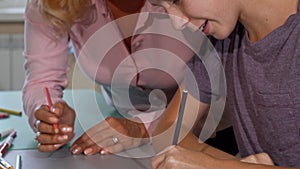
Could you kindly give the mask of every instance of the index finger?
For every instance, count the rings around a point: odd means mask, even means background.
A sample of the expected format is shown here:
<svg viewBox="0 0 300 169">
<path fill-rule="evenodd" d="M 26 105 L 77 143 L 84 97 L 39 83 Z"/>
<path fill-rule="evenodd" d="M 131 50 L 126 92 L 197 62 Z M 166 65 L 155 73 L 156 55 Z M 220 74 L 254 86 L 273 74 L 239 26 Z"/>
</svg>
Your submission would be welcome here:
<svg viewBox="0 0 300 169">
<path fill-rule="evenodd" d="M 45 123 L 51 124 L 56 123 L 58 122 L 58 118 L 54 115 L 56 114 L 51 113 L 48 107 L 49 106 L 43 105 L 38 109 L 36 110 L 34 116 L 35 114 L 35 118 L 39 120 L 44 122 Z"/>
</svg>

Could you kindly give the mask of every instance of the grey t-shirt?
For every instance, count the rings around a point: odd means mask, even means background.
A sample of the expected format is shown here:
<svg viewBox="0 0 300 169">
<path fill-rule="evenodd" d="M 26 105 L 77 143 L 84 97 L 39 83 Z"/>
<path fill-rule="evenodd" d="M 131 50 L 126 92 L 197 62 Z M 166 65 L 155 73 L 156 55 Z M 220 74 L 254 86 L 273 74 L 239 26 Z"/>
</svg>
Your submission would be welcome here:
<svg viewBox="0 0 300 169">
<path fill-rule="evenodd" d="M 300 11 L 299 6 L 297 14 L 291 15 L 288 19 L 285 24 L 275 30 L 261 40 L 253 44 L 249 40 L 246 31 L 238 24 L 236 31 L 231 35 L 230 39 L 216 42 L 216 50 L 220 52 L 220 56 L 224 65 L 227 84 L 227 100 L 225 110 L 231 114 L 233 126 L 240 152 L 242 157 L 263 152 L 268 153 L 277 166 L 300 167 Z M 192 67 L 195 74 L 203 72 L 200 68 Z M 198 78 L 199 82 L 208 81 L 204 79 L 202 80 Z M 201 91 L 201 87 L 204 85 L 199 85 Z"/>
</svg>

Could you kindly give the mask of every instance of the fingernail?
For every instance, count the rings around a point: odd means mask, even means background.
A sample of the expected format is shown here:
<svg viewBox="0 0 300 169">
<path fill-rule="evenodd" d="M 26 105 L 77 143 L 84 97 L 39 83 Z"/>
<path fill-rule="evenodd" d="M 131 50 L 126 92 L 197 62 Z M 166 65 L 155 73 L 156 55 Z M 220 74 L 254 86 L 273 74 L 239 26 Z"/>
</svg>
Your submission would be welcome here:
<svg viewBox="0 0 300 169">
<path fill-rule="evenodd" d="M 66 135 L 62 135 L 64 136 L 60 136 L 57 138 L 61 141 L 64 141 L 68 139 L 68 136 Z"/>
<path fill-rule="evenodd" d="M 93 150 L 92 148 L 88 148 L 86 149 L 85 149 L 84 153 L 85 155 L 89 155 Z"/>
<path fill-rule="evenodd" d="M 61 147 L 63 144 L 54 144 L 54 147 L 57 148 Z"/>
<path fill-rule="evenodd" d="M 72 127 L 63 127 L 62 130 L 64 132 L 72 132 Z"/>
<path fill-rule="evenodd" d="M 60 110 L 61 109 L 55 109 L 54 106 L 51 110 L 54 114 L 58 115 Z"/>
<path fill-rule="evenodd" d="M 77 154 L 82 150 L 80 149 L 82 148 L 78 147 L 73 150 L 72 151 L 73 154 Z"/>
<path fill-rule="evenodd" d="M 105 153 L 104 149 L 103 151 L 102 149 L 100 152 L 101 155 L 104 155 Z"/>
</svg>

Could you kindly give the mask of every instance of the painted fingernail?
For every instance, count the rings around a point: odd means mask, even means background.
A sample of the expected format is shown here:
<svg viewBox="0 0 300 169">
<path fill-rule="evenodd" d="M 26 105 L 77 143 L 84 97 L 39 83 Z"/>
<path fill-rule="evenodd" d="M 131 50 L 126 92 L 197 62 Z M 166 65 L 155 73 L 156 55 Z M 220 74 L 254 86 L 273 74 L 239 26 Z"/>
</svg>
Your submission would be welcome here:
<svg viewBox="0 0 300 169">
<path fill-rule="evenodd" d="M 54 147 L 57 148 L 61 147 L 63 144 L 54 144 Z"/>
<path fill-rule="evenodd" d="M 88 155 L 94 150 L 92 148 L 88 148 L 84 150 L 84 154 L 87 155 Z"/>
<path fill-rule="evenodd" d="M 62 130 L 64 132 L 72 132 L 72 127 L 63 127 Z"/>
<path fill-rule="evenodd" d="M 53 106 L 52 111 L 53 113 L 57 115 L 59 115 L 60 111 L 60 109 L 59 108 L 55 109 Z"/>
<path fill-rule="evenodd" d="M 62 135 L 64 136 L 60 136 L 57 138 L 61 141 L 64 141 L 68 139 L 68 136 L 66 135 Z"/>
<path fill-rule="evenodd" d="M 80 149 L 82 148 L 78 147 L 73 150 L 72 151 L 73 154 L 77 154 L 82 150 Z"/>
<path fill-rule="evenodd" d="M 101 155 L 105 155 L 109 153 L 108 152 L 104 150 L 101 150 L 100 153 Z"/>
<path fill-rule="evenodd" d="M 53 106 L 51 109 L 51 112 L 55 112 L 55 108 Z"/>
</svg>

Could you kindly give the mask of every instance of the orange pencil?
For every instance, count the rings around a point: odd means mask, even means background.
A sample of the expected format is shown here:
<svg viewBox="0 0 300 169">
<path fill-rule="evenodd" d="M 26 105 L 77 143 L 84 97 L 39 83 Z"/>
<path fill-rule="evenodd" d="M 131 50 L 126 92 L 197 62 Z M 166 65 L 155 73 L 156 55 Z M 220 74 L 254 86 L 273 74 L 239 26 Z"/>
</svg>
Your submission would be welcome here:
<svg viewBox="0 0 300 169">
<path fill-rule="evenodd" d="M 53 103 L 52 105 L 51 97 L 49 91 L 47 87 L 45 87 L 45 91 L 48 103 L 49 110 L 52 111 Z M 57 133 L 59 132 L 58 125 L 59 124 L 55 123 L 53 124 L 54 132 Z"/>
</svg>

